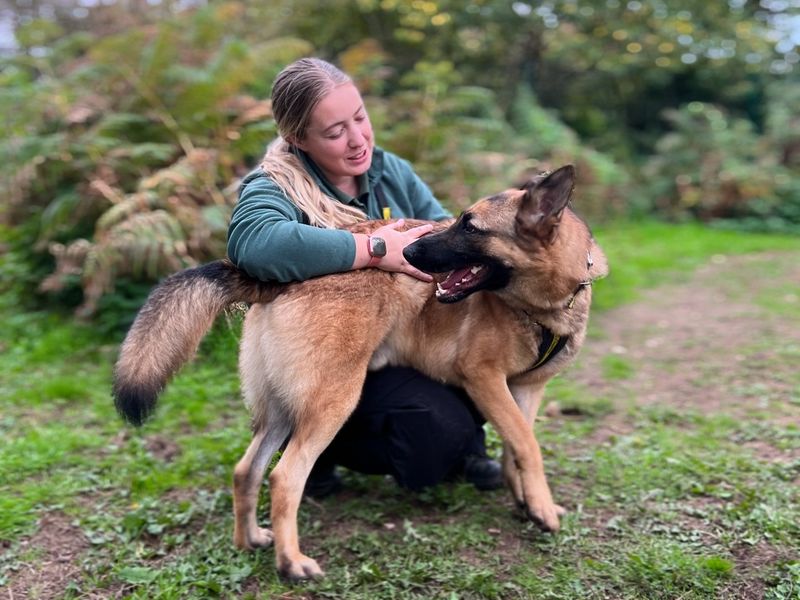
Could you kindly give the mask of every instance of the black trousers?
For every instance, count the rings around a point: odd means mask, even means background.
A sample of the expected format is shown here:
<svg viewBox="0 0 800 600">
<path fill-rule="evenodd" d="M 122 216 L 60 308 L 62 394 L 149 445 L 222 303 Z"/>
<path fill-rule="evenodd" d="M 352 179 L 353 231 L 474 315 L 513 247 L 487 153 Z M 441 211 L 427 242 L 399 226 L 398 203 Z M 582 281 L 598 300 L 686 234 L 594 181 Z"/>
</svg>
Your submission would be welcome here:
<svg viewBox="0 0 800 600">
<path fill-rule="evenodd" d="M 402 487 L 417 490 L 439 483 L 462 467 L 464 458 L 471 454 L 486 456 L 483 419 L 464 390 L 437 382 L 413 369 L 404 367 L 389 367 L 368 373 L 359 404 L 349 419 L 316 463 L 311 475 L 327 472 L 337 464 L 366 474 L 391 474 Z"/>
</svg>

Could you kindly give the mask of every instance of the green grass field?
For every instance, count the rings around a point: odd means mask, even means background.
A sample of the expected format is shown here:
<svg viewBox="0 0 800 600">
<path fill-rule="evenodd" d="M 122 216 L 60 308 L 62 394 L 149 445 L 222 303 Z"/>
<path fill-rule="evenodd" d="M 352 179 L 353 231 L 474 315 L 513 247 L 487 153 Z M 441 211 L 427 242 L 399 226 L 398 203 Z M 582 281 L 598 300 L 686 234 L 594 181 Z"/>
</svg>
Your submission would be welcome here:
<svg viewBox="0 0 800 600">
<path fill-rule="evenodd" d="M 613 272 L 595 290 L 597 320 L 642 301 L 644 292 L 697 284 L 696 270 L 727 256 L 777 257 L 754 261 L 706 282 L 732 301 L 747 302 L 749 318 L 771 325 L 692 366 L 691 377 L 680 378 L 687 365 L 614 353 L 602 355 L 590 381 L 569 371 L 552 382 L 548 398 L 557 400 L 562 412 L 536 425 L 555 499 L 569 509 L 560 534 L 546 535 L 518 517 L 505 490 L 483 494 L 460 482 L 411 495 L 383 478 L 346 473 L 346 491 L 334 498 L 302 504 L 300 518 L 301 544 L 327 571 L 326 579 L 301 585 L 286 585 L 275 574 L 272 550 L 241 554 L 232 545 L 231 473 L 248 442 L 248 417 L 240 402 L 236 369 L 237 322 L 221 320 L 203 344 L 199 357 L 170 384 L 153 419 L 139 431 L 125 426 L 115 413 L 110 395 L 110 376 L 119 340 L 99 340 L 91 328 L 50 314 L 22 314 L 4 304 L 0 345 L 0 596 L 36 598 L 548 598 L 552 599 L 619 598 L 800 598 L 800 310 L 796 264 L 800 254 L 800 240 L 646 223 L 596 230 Z M 703 394 L 716 389 L 729 400 L 720 410 L 639 401 L 639 377 L 646 373 L 653 380 L 663 375 Z M 586 349 L 610 336 L 603 326 L 593 323 Z M 745 354 L 744 367 L 734 371 L 727 358 Z M 259 514 L 268 517 L 267 487 Z"/>
</svg>

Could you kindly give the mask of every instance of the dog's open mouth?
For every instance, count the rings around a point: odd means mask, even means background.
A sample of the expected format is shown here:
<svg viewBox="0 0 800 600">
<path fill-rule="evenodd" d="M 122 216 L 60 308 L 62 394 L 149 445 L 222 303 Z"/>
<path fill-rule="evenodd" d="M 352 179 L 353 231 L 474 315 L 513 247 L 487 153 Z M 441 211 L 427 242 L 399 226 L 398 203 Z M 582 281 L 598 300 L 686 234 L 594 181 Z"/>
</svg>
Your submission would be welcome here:
<svg viewBox="0 0 800 600">
<path fill-rule="evenodd" d="M 442 302 L 454 302 L 461 299 L 485 281 L 490 273 L 490 269 L 484 265 L 472 265 L 454 270 L 446 274 L 445 278 L 437 283 L 436 298 Z"/>
</svg>

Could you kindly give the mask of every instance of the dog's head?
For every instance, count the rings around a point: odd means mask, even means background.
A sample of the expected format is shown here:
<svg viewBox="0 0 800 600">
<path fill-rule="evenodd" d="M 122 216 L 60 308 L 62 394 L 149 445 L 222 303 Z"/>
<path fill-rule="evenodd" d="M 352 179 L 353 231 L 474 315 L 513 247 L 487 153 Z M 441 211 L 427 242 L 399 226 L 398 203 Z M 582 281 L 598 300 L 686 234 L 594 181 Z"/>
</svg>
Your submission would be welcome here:
<svg viewBox="0 0 800 600">
<path fill-rule="evenodd" d="M 566 294 L 577 282 L 586 278 L 586 254 L 591 246 L 591 235 L 583 222 L 572 214 L 567 218 L 570 232 L 562 237 L 559 233 L 575 183 L 574 166 L 567 165 L 551 173 L 536 177 L 520 189 L 514 189 L 480 200 L 467 210 L 446 230 L 423 237 L 405 248 L 404 256 L 412 265 L 426 272 L 446 275 L 437 282 L 438 301 L 450 303 L 459 301 L 480 290 L 498 290 L 508 287 L 512 279 L 529 279 L 527 287 L 538 284 L 552 288 L 553 296 Z M 572 260 L 574 256 L 580 256 L 582 250 L 584 258 Z M 575 270 L 575 278 L 571 277 L 570 269 Z"/>
</svg>

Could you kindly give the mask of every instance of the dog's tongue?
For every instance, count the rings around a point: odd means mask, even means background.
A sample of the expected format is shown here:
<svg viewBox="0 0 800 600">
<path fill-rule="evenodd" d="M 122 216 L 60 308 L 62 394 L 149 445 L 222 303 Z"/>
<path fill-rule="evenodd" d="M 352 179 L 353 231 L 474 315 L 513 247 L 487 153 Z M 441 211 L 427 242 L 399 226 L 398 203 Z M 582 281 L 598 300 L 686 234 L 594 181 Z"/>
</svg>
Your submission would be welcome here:
<svg viewBox="0 0 800 600">
<path fill-rule="evenodd" d="M 471 273 L 472 267 L 466 267 L 452 271 L 439 285 L 443 289 L 448 290 L 453 288 L 458 283 L 468 277 Z"/>
</svg>

